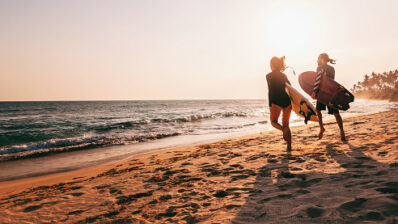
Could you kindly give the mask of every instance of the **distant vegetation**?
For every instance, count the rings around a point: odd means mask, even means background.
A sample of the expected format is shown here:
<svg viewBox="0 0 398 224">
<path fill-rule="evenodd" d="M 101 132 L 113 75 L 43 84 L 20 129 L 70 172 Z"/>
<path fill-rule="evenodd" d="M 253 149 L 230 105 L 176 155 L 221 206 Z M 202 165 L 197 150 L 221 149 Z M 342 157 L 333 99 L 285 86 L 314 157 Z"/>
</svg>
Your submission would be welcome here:
<svg viewBox="0 0 398 224">
<path fill-rule="evenodd" d="M 394 70 L 396 71 L 392 71 L 380 73 L 374 73 L 374 72 L 370 75 L 365 75 L 363 81 L 355 84 L 351 90 L 356 97 L 361 98 L 378 99 L 394 101 L 398 101 L 398 70 Z"/>
</svg>

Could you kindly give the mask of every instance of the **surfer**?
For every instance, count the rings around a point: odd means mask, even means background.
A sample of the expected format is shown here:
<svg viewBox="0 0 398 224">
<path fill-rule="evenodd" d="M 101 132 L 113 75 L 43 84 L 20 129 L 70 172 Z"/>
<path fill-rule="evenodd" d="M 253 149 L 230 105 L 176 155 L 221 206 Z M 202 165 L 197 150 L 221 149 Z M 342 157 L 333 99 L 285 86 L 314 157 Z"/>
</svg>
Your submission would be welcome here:
<svg viewBox="0 0 398 224">
<path fill-rule="evenodd" d="M 289 126 L 289 121 L 292 108 L 291 101 L 285 90 L 285 83 L 290 83 L 286 76 L 283 72 L 286 68 L 284 60 L 285 60 L 285 57 L 277 58 L 279 57 L 273 57 L 270 62 L 270 68 L 273 71 L 266 75 L 268 86 L 269 104 L 271 125 L 277 129 L 282 131 L 284 140 L 287 142 L 287 150 L 290 151 L 291 149 L 291 132 Z M 282 118 L 282 125 L 278 123 L 278 120 L 282 110 L 283 113 Z"/>
<path fill-rule="evenodd" d="M 320 54 L 317 61 L 318 65 L 317 70 L 317 75 L 316 80 L 314 86 L 313 93 L 311 97 L 316 100 L 320 85 L 322 76 L 325 75 L 330 78 L 334 80 L 335 78 L 335 72 L 334 68 L 330 65 L 327 63 L 335 64 L 335 60 L 329 58 L 328 54 L 324 53 Z M 322 139 L 325 129 L 323 125 L 322 116 L 322 110 L 326 110 L 327 107 L 328 111 L 328 114 L 332 114 L 334 115 L 340 129 L 341 139 L 342 141 L 346 141 L 346 139 L 343 127 L 343 122 L 338 109 L 335 109 L 328 106 L 318 101 L 317 102 L 316 106 L 320 129 L 321 129 L 319 133 L 319 139 Z"/>
</svg>

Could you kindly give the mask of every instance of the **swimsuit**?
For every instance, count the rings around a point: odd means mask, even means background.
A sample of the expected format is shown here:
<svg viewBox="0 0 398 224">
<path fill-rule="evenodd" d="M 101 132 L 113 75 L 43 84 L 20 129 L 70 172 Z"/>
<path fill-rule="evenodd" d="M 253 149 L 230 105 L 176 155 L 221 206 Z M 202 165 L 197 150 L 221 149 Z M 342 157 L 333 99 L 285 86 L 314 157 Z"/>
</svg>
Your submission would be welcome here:
<svg viewBox="0 0 398 224">
<path fill-rule="evenodd" d="M 270 108 L 272 104 L 275 104 L 283 108 L 285 108 L 291 105 L 291 100 L 285 90 L 285 83 L 290 83 L 285 74 L 280 72 L 274 71 L 266 75 L 268 86 L 269 104 Z"/>
</svg>

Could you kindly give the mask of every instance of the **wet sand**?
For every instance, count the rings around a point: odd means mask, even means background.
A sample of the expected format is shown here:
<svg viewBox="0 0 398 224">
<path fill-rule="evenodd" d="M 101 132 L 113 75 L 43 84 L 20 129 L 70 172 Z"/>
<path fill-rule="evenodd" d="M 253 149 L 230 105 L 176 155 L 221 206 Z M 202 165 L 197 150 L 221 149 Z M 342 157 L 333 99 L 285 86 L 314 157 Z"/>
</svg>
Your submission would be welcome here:
<svg viewBox="0 0 398 224">
<path fill-rule="evenodd" d="M 286 146 L 279 131 L 273 131 L 210 143 L 154 152 L 133 157 L 119 163 L 70 172 L 0 183 L 0 223 L 195 223 L 370 223 L 374 222 L 391 223 L 398 223 L 398 109 L 386 112 L 359 116 L 344 119 L 348 142 L 341 142 L 337 125 L 334 121 L 326 121 L 326 131 L 322 140 L 317 140 L 318 128 L 317 124 L 293 127 L 293 149 L 290 153 L 285 150 Z"/>
</svg>

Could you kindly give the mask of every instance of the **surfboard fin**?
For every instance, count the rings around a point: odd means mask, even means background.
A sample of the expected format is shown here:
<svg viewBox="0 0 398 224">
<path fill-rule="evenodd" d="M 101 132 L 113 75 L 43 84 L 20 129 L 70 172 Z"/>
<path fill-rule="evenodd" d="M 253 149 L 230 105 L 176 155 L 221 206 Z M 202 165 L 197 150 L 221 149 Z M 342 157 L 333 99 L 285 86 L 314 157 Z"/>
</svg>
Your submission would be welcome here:
<svg viewBox="0 0 398 224">
<path fill-rule="evenodd" d="M 303 100 L 301 101 L 300 102 L 300 108 L 299 113 L 304 116 L 304 123 L 307 124 L 309 120 L 310 120 L 312 115 L 316 115 L 316 113 L 309 107 L 308 106 L 304 100 Z M 304 107 L 305 104 L 305 109 Z"/>
</svg>

